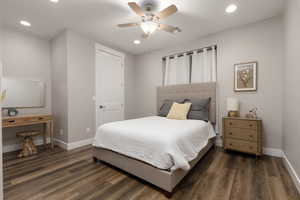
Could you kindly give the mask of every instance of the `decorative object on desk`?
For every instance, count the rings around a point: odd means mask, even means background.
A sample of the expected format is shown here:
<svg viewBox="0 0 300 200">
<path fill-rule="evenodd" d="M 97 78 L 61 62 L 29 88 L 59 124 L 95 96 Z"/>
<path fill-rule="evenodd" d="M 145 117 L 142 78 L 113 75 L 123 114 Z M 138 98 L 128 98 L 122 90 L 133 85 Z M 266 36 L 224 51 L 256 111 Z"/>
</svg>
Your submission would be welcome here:
<svg viewBox="0 0 300 200">
<path fill-rule="evenodd" d="M 245 63 L 235 64 L 234 69 L 234 91 L 237 92 L 243 92 L 256 91 L 257 89 L 257 62 L 248 62 L 250 63 Z"/>
<path fill-rule="evenodd" d="M 20 153 L 19 152 L 18 157 L 26 157 L 32 155 L 37 154 L 37 149 L 33 141 L 33 136 L 41 135 L 39 131 L 27 131 L 25 132 L 21 132 L 17 133 L 17 136 L 23 138 L 22 145 L 22 149 Z"/>
<path fill-rule="evenodd" d="M 239 117 L 239 103 L 238 99 L 234 98 L 227 98 L 227 105 L 228 117 Z"/>
<path fill-rule="evenodd" d="M 6 109 L 8 110 L 8 116 L 13 117 L 13 116 L 17 116 L 18 112 L 16 108 L 10 108 Z"/>
<path fill-rule="evenodd" d="M 246 118 L 250 118 L 255 119 L 257 118 L 257 110 L 259 109 L 256 108 L 254 108 L 250 110 L 249 113 L 246 114 Z"/>
</svg>

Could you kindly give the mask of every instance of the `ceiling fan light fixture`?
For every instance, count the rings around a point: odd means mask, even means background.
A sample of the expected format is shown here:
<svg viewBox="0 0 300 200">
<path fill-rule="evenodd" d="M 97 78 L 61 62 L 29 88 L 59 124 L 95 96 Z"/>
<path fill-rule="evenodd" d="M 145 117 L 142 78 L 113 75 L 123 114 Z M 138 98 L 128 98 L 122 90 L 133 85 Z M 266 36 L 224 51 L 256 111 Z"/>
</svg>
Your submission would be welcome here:
<svg viewBox="0 0 300 200">
<path fill-rule="evenodd" d="M 177 7 L 173 4 L 157 13 L 153 13 L 152 11 L 153 9 L 152 4 L 147 5 L 146 13 L 136 2 L 129 2 L 128 4 L 131 9 L 132 10 L 139 16 L 141 17 L 141 23 L 136 22 L 134 23 L 118 24 L 118 27 L 122 28 L 140 26 L 140 27 L 144 33 L 143 33 L 142 37 L 145 39 L 149 38 L 156 30 L 162 30 L 170 33 L 181 32 L 181 31 L 182 30 L 177 27 L 172 26 L 164 24 L 161 23 L 161 20 L 166 18 L 172 15 L 178 11 Z"/>
<path fill-rule="evenodd" d="M 159 28 L 159 24 L 155 22 L 151 21 L 144 21 L 146 22 L 142 22 L 140 25 L 140 26 L 144 33 L 148 35 L 148 34 L 152 34 L 153 33 Z"/>
</svg>

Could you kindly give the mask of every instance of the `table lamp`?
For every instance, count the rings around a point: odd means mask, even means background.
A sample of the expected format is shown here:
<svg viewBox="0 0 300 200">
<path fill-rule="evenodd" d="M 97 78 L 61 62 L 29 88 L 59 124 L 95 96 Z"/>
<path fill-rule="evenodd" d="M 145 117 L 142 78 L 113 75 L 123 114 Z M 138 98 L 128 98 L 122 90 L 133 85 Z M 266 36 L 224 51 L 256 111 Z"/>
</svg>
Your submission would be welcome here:
<svg viewBox="0 0 300 200">
<path fill-rule="evenodd" d="M 238 99 L 234 98 L 227 98 L 227 105 L 228 117 L 239 117 L 239 103 Z"/>
</svg>

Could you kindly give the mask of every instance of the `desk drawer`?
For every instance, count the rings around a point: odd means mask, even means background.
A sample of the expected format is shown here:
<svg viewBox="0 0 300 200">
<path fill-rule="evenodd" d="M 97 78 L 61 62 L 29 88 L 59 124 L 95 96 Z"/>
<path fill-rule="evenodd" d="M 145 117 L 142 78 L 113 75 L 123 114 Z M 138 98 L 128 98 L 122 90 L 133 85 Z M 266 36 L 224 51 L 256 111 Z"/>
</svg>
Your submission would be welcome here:
<svg viewBox="0 0 300 200">
<path fill-rule="evenodd" d="M 5 127 L 5 126 L 18 124 L 18 120 L 12 119 L 6 119 L 2 120 L 2 126 Z"/>
<path fill-rule="evenodd" d="M 234 139 L 239 139 L 243 140 L 252 141 L 252 142 L 257 141 L 258 137 L 258 134 L 256 130 L 249 129 L 237 128 L 227 128 L 225 132 L 226 137 Z"/>
<path fill-rule="evenodd" d="M 6 118 L 2 120 L 2 126 L 5 127 L 20 126 L 28 124 L 33 124 L 41 122 L 43 122 L 47 121 L 52 120 L 52 116 L 48 115 L 40 115 L 42 116 L 38 116 L 22 117 L 16 117 Z"/>
<path fill-rule="evenodd" d="M 39 116 L 35 117 L 31 117 L 29 120 L 29 118 L 24 120 L 25 121 L 43 121 L 50 120 L 53 118 L 50 116 Z"/>
</svg>

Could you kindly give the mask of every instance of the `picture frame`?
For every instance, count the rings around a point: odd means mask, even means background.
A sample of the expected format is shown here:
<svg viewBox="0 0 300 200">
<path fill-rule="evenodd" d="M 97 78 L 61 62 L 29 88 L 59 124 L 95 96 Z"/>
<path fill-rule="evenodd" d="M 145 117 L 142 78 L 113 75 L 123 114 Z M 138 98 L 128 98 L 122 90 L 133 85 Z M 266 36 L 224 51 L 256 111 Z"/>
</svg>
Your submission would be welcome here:
<svg viewBox="0 0 300 200">
<path fill-rule="evenodd" d="M 251 62 L 235 64 L 234 67 L 234 91 L 237 92 L 252 92 L 257 91 L 257 72 L 258 62 L 254 61 L 256 62 Z"/>
</svg>

